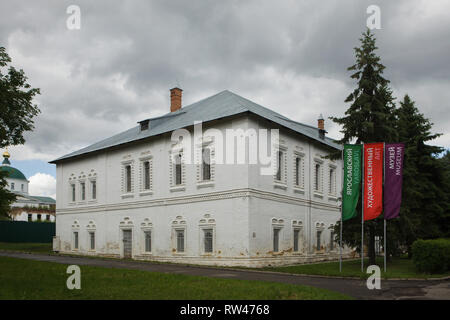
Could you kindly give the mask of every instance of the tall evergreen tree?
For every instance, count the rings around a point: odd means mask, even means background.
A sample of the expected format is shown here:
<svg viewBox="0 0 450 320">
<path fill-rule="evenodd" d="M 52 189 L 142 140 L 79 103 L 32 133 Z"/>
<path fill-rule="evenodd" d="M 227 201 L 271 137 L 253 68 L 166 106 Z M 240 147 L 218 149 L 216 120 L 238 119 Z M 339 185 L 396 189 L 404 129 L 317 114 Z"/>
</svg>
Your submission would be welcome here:
<svg viewBox="0 0 450 320">
<path fill-rule="evenodd" d="M 347 69 L 353 72 L 351 76 L 358 83 L 355 89 L 344 101 L 351 104 L 342 118 L 332 117 L 330 119 L 342 126 L 343 137 L 339 143 L 349 143 L 355 141 L 357 143 L 384 142 L 396 141 L 395 122 L 395 109 L 394 98 L 389 87 L 389 81 L 382 76 L 385 66 L 381 64 L 380 57 L 375 53 L 377 49 L 375 36 L 368 29 L 360 39 L 361 46 L 355 48 L 356 63 Z M 347 221 L 343 230 L 343 241 L 351 246 L 356 247 L 360 250 L 361 224 L 361 198 L 357 210 L 360 217 Z M 370 265 L 375 263 L 375 235 L 382 229 L 381 218 L 364 222 L 366 239 L 364 243 L 368 244 Z"/>
<path fill-rule="evenodd" d="M 405 143 L 405 155 L 404 159 L 402 203 L 399 218 L 391 220 L 388 225 L 389 242 L 388 249 L 389 253 L 396 254 L 395 249 L 403 246 L 407 248 L 409 255 L 412 243 L 419 238 L 434 238 L 448 235 L 449 215 L 449 200 L 448 192 L 450 185 L 448 178 L 448 172 L 445 168 L 445 160 L 438 159 L 437 155 L 443 152 L 443 148 L 425 144 L 441 135 L 431 133 L 432 123 L 421 114 L 409 96 L 406 94 L 397 111 L 398 119 L 397 130 L 400 141 Z"/>
</svg>

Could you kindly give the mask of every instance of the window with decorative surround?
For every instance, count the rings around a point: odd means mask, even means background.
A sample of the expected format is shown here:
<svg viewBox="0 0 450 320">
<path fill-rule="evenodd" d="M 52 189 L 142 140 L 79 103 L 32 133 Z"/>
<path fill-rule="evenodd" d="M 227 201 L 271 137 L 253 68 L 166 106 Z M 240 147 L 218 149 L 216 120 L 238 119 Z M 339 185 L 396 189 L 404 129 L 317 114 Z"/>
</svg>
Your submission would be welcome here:
<svg viewBox="0 0 450 320">
<path fill-rule="evenodd" d="M 134 187 L 134 160 L 125 160 L 127 161 L 122 161 L 122 173 L 121 180 L 122 198 L 133 197 Z"/>
<path fill-rule="evenodd" d="M 336 186 L 336 166 L 334 165 L 330 165 L 329 168 L 329 173 L 328 178 L 329 182 L 328 189 L 328 194 L 333 197 L 335 197 L 337 193 Z"/>
<path fill-rule="evenodd" d="M 304 185 L 305 181 L 304 176 L 304 154 L 299 152 L 295 151 L 293 155 L 293 169 L 294 167 L 293 181 L 294 191 L 299 192 L 304 192 Z"/>
<path fill-rule="evenodd" d="M 284 226 L 284 219 L 271 218 L 272 227 L 272 231 L 273 253 L 276 253 L 280 251 L 280 243 L 281 233 Z"/>
<path fill-rule="evenodd" d="M 71 226 L 72 232 L 72 250 L 79 250 L 79 244 L 80 226 L 78 221 L 76 219 Z"/>
<path fill-rule="evenodd" d="M 76 186 L 75 182 L 70 182 L 69 184 L 70 188 L 69 186 L 69 192 L 70 194 L 69 193 L 70 201 L 71 203 L 75 203 L 76 201 Z"/>
<path fill-rule="evenodd" d="M 202 142 L 196 145 L 196 167 L 197 187 L 208 187 L 214 185 L 215 171 L 215 150 L 214 145 L 213 138 L 209 137 L 205 137 Z"/>
<path fill-rule="evenodd" d="M 181 216 L 177 216 L 175 220 L 172 221 L 172 244 L 173 248 L 172 250 L 173 254 L 185 254 L 186 250 L 186 220 Z"/>
<path fill-rule="evenodd" d="M 177 150 L 173 150 L 169 152 L 170 184 L 170 191 L 185 191 L 185 167 L 184 154 L 182 148 Z"/>
<path fill-rule="evenodd" d="M 96 236 L 95 238 L 96 232 L 96 226 L 94 221 L 89 221 L 88 226 L 87 224 L 86 228 L 88 232 L 88 245 L 89 251 L 95 251 L 96 249 Z"/>
<path fill-rule="evenodd" d="M 139 174 L 140 178 L 140 194 L 141 196 L 154 194 L 153 193 L 153 180 L 152 176 L 153 168 L 153 161 L 151 156 L 148 156 L 140 158 L 140 170 Z"/>
<path fill-rule="evenodd" d="M 323 232 L 325 228 L 325 226 L 323 222 L 316 222 L 316 247 L 315 245 L 316 252 L 323 252 L 322 239 Z"/>
<path fill-rule="evenodd" d="M 329 228 L 330 230 L 330 235 L 329 250 L 332 251 L 335 249 L 335 241 L 334 237 L 335 235 L 334 230 L 334 226 L 332 223 Z"/>
<path fill-rule="evenodd" d="M 275 169 L 276 167 L 274 178 L 274 185 L 276 188 L 287 189 L 287 147 L 281 144 L 276 146 L 275 145 L 274 152 L 275 150 L 273 160 L 276 165 Z"/>
<path fill-rule="evenodd" d="M 302 221 L 297 220 L 293 220 L 292 222 L 293 236 L 293 251 L 294 253 L 298 253 L 302 251 L 303 245 L 302 236 L 303 226 Z"/>
<path fill-rule="evenodd" d="M 215 250 L 215 243 L 216 225 L 216 221 L 212 218 L 210 214 L 205 214 L 199 222 L 200 238 L 201 239 L 200 244 L 200 253 L 206 255 L 210 255 L 214 254 Z"/>
<path fill-rule="evenodd" d="M 153 237 L 152 230 L 152 224 L 148 218 L 145 218 L 143 222 L 141 223 L 142 237 L 143 246 L 142 246 L 144 255 L 145 254 L 151 254 L 152 252 L 152 235 Z"/>
<path fill-rule="evenodd" d="M 318 195 L 322 196 L 323 192 L 323 160 L 322 160 L 315 158 L 313 164 L 313 177 L 314 177 L 313 181 L 314 185 L 313 184 L 315 196 L 316 195 Z"/>
</svg>

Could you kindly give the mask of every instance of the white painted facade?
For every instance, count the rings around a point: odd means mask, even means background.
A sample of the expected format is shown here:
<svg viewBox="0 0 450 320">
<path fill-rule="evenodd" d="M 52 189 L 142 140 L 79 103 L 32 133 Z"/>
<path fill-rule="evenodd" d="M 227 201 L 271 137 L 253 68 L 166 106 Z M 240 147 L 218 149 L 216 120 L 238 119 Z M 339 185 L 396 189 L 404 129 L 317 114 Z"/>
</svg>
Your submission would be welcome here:
<svg viewBox="0 0 450 320">
<path fill-rule="evenodd" d="M 182 184 L 174 186 L 174 168 L 169 159 L 172 148 L 171 134 L 163 134 L 143 140 L 57 162 L 57 189 L 55 250 L 65 253 L 114 257 L 124 257 L 124 236 L 127 230 L 131 230 L 133 259 L 230 266 L 249 266 L 282 265 L 336 259 L 339 253 L 339 246 L 331 241 L 331 227 L 340 219 L 340 196 L 342 163 L 323 158 L 331 149 L 319 142 L 288 130 L 255 116 L 246 114 L 238 117 L 223 119 L 214 123 L 213 127 L 221 131 L 225 137 L 225 129 L 280 129 L 280 146 L 283 151 L 281 181 L 276 181 L 275 176 L 260 174 L 260 164 L 215 164 L 215 140 L 206 134 L 202 140 L 212 148 L 211 181 L 201 181 L 200 165 L 193 164 L 182 164 Z M 150 161 L 150 190 L 144 190 L 143 161 Z M 125 169 L 127 165 L 131 166 L 131 191 L 126 192 Z M 184 249 L 181 253 L 177 251 L 177 235 L 184 230 Z M 211 235 L 212 230 L 212 252 L 205 252 L 205 234 Z M 296 156 L 301 158 L 301 177 L 296 180 Z M 315 187 L 316 165 L 319 165 L 319 187 Z M 278 252 L 274 247 L 274 233 L 278 233 Z M 146 233 L 150 231 L 151 245 L 146 247 Z M 294 249 L 294 233 L 299 236 L 298 247 Z M 93 198 L 93 180 L 97 191 Z M 75 186 L 75 201 L 73 201 L 73 186 Z M 204 123 L 203 132 L 210 127 Z M 85 186 L 84 200 L 82 188 L 83 182 Z M 317 239 L 318 231 L 321 231 L 319 243 Z"/>
</svg>

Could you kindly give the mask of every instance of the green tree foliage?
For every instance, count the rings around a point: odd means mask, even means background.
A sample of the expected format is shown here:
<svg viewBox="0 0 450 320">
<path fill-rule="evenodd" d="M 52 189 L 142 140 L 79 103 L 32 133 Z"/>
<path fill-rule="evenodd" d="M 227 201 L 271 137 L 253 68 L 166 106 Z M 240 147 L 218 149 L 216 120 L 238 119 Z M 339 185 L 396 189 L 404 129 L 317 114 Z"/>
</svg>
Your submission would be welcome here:
<svg viewBox="0 0 450 320">
<path fill-rule="evenodd" d="M 389 81 L 382 76 L 385 66 L 381 64 L 379 56 L 375 53 L 377 49 L 374 36 L 368 29 L 360 40 L 361 46 L 355 48 L 356 63 L 347 69 L 353 72 L 351 78 L 356 80 L 357 85 L 353 92 L 344 101 L 351 104 L 342 118 L 332 117 L 330 119 L 342 126 L 343 137 L 339 142 L 344 143 L 362 143 L 398 141 L 395 129 L 395 99 L 389 86 Z M 360 250 L 361 232 L 361 198 L 358 207 L 359 218 L 352 219 L 345 223 L 345 227 L 343 231 L 343 238 L 346 243 Z M 378 218 L 364 223 L 366 238 L 365 242 L 369 249 L 368 253 L 371 265 L 375 263 L 375 236 L 382 228 L 382 220 Z"/>
<path fill-rule="evenodd" d="M 387 249 L 393 254 L 397 253 L 393 249 L 403 246 L 407 248 L 409 254 L 412 243 L 417 239 L 428 239 L 448 236 L 449 216 L 449 194 L 450 183 L 449 179 L 450 171 L 448 154 L 440 159 L 436 156 L 444 150 L 440 147 L 425 144 L 441 135 L 431 133 L 432 123 L 421 114 L 410 97 L 406 94 L 397 111 L 398 118 L 397 129 L 400 141 L 405 143 L 405 152 L 403 176 L 402 203 L 399 218 L 389 221 L 388 230 L 388 239 L 391 245 Z"/>
<path fill-rule="evenodd" d="M 0 171 L 0 220 L 8 219 L 8 213 L 10 209 L 10 205 L 15 201 L 16 197 L 14 193 L 9 192 L 6 188 L 7 183 L 6 182 L 5 178 L 6 174 L 6 172 L 2 171 Z"/>
<path fill-rule="evenodd" d="M 40 110 L 33 102 L 33 98 L 41 91 L 37 88 L 31 88 L 27 81 L 27 77 L 22 69 L 18 70 L 10 65 L 11 60 L 4 47 L 0 47 L 0 148 L 11 145 L 23 144 L 25 140 L 23 136 L 24 132 L 34 130 L 34 124 L 33 118 L 39 114 Z M 4 175 L 0 175 L 0 215 L 4 216 L 6 208 L 8 208 L 14 197 L 9 191 L 5 189 L 6 183 Z"/>
</svg>

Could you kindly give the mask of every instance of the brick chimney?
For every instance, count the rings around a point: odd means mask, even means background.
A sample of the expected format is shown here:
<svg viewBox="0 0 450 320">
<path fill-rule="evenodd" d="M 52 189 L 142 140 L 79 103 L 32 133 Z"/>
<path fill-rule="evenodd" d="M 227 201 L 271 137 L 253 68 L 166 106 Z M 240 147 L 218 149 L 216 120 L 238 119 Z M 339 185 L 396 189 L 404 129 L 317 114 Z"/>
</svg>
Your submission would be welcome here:
<svg viewBox="0 0 450 320">
<path fill-rule="evenodd" d="M 179 87 L 175 87 L 171 89 L 170 90 L 170 98 L 171 100 L 170 111 L 173 112 L 178 110 L 181 109 L 182 105 L 182 89 L 178 88 Z"/>
<path fill-rule="evenodd" d="M 326 132 L 324 128 L 324 118 L 322 114 L 321 113 L 318 119 L 318 120 L 319 137 L 323 139 L 325 138 L 325 134 Z"/>
</svg>

